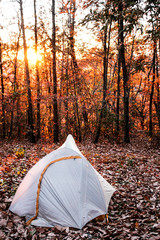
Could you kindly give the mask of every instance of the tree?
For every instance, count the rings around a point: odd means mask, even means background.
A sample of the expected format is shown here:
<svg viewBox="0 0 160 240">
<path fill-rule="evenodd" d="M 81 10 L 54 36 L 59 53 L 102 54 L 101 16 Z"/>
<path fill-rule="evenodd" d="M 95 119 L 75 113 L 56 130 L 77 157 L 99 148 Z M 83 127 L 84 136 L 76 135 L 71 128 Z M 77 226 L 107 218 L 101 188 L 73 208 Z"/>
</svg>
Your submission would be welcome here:
<svg viewBox="0 0 160 240">
<path fill-rule="evenodd" d="M 39 65 L 38 56 L 36 59 L 36 74 L 37 90 L 37 139 L 40 139 L 40 122 L 41 118 L 40 113 L 40 86 L 39 71 Z M 37 17 L 36 4 L 36 0 L 34 0 L 34 13 L 35 23 L 35 27 L 34 31 L 35 33 L 35 51 L 37 57 L 38 38 L 37 23 Z"/>
<path fill-rule="evenodd" d="M 53 59 L 53 103 L 54 121 L 53 132 L 54 142 L 58 142 L 59 140 L 59 131 L 58 114 L 58 110 L 57 93 L 57 82 L 56 65 L 56 33 L 55 16 L 55 0 L 52 0 L 52 41 Z"/>
<path fill-rule="evenodd" d="M 130 34 L 134 27 L 138 25 L 138 21 L 141 16 L 142 16 L 142 12 L 140 8 L 139 9 L 138 1 L 131 1 L 127 0 L 123 1 L 119 1 L 115 0 L 115 5 L 117 6 L 118 4 L 118 13 L 117 17 L 118 25 L 118 84 L 120 80 L 119 72 L 120 70 L 120 65 L 122 66 L 123 76 L 123 90 L 124 94 L 123 98 L 124 106 L 124 142 L 129 143 L 130 141 L 130 130 L 129 117 L 130 111 L 129 107 L 130 89 L 129 83 L 130 77 L 130 72 L 133 67 L 131 66 L 132 62 L 133 55 L 134 37 L 133 39 L 133 43 L 131 52 L 130 57 L 130 61 L 127 62 L 126 52 L 125 45 L 125 38 L 129 32 Z M 117 104 L 117 115 L 118 113 L 118 104 L 119 106 L 118 99 Z M 119 86 L 118 89 L 117 95 L 119 95 Z"/>
<path fill-rule="evenodd" d="M 156 66 L 156 70 L 157 82 L 155 88 L 156 88 L 157 96 L 156 100 L 154 102 L 155 107 L 157 115 L 159 127 L 159 131 L 160 129 L 160 83 L 159 79 L 160 73 L 159 75 L 160 61 L 160 57 L 158 61 L 158 54 L 156 54 L 156 59 L 157 59 L 156 63 L 157 62 Z M 159 56 L 160 54 L 160 36 L 159 38 Z M 157 50 L 156 53 L 158 52 Z"/>
<path fill-rule="evenodd" d="M 121 47 L 120 42 L 120 28 L 118 28 L 118 65 L 117 76 L 118 74 L 117 81 L 117 98 L 116 113 L 116 133 L 117 141 L 119 137 L 120 125 L 119 121 L 120 115 L 119 117 L 120 101 L 120 79 L 121 81 L 120 76 L 121 63 L 120 52 Z M 119 21 L 120 21 L 118 18 L 118 25 L 119 27 L 120 23 Z"/>
<path fill-rule="evenodd" d="M 1 83 L 1 87 L 2 91 L 1 89 L 2 93 L 1 92 L 2 96 L 2 138 L 5 138 L 5 127 L 6 129 L 5 120 L 5 109 L 4 94 L 4 84 L 3 71 L 2 52 L 2 45 L 3 47 L 2 42 L 0 38 L 0 67 Z"/>
<path fill-rule="evenodd" d="M 29 68 L 27 56 L 27 48 L 25 32 L 24 20 L 23 11 L 23 4 L 22 0 L 19 0 L 20 7 L 21 21 L 21 25 L 23 37 L 23 42 L 24 54 L 24 58 L 25 70 L 27 86 L 28 108 L 28 123 L 30 139 L 31 142 L 35 143 L 34 127 L 33 114 L 32 98 L 31 94 L 30 79 Z"/>
<path fill-rule="evenodd" d="M 160 10 L 159 1 L 158 0 L 152 1 L 154 0 L 146 0 L 146 6 L 145 8 L 148 19 L 148 22 L 151 23 L 152 28 L 147 30 L 148 35 L 151 40 L 152 40 L 153 44 L 152 43 L 153 49 L 153 58 L 151 66 L 149 73 L 149 78 L 152 69 L 152 77 L 150 94 L 149 107 L 149 134 L 151 138 L 153 134 L 153 120 L 152 122 L 153 103 L 153 101 L 156 109 L 158 119 L 158 123 L 160 118 L 159 114 L 160 110 L 159 103 L 159 81 L 157 81 L 156 87 L 157 91 L 157 103 L 154 97 L 155 84 L 156 80 L 156 76 L 157 76 L 157 80 L 159 76 L 158 69 L 158 62 L 157 45 L 158 41 L 160 38 L 159 27 L 160 23 L 159 20 L 160 14 Z M 157 67 L 156 65 L 157 63 Z"/>
<path fill-rule="evenodd" d="M 102 122 L 102 120 L 106 118 L 108 110 L 107 107 L 107 100 L 106 102 L 108 83 L 108 69 L 109 63 L 110 43 L 111 29 L 113 16 L 111 10 L 110 12 L 111 6 L 112 6 L 111 1 L 107 1 L 101 2 L 98 5 L 98 1 L 95 0 L 88 3 L 88 6 L 92 6 L 96 8 L 94 10 L 90 9 L 90 14 L 87 15 L 82 22 L 83 24 L 87 24 L 88 22 L 92 22 L 94 26 L 93 25 L 93 29 L 97 28 L 97 26 L 99 30 L 99 24 L 101 27 L 99 34 L 101 37 L 102 44 L 103 48 L 103 84 L 102 99 L 102 103 L 98 119 L 98 123 L 96 128 L 95 135 L 93 142 L 96 143 L 98 142 L 101 130 Z"/>
<path fill-rule="evenodd" d="M 153 131 L 152 115 L 153 97 L 154 93 L 155 77 L 155 65 L 156 59 L 155 61 L 156 57 L 156 42 L 154 39 L 153 54 L 153 61 L 152 65 L 153 71 L 153 77 L 151 83 L 150 99 L 149 108 L 149 133 L 150 137 L 152 137 Z"/>
<path fill-rule="evenodd" d="M 81 91 L 80 81 L 79 74 L 79 69 L 76 57 L 75 50 L 75 41 L 74 37 L 75 29 L 75 18 L 76 4 L 76 0 L 70 0 L 70 10 L 69 14 L 70 23 L 69 21 L 70 33 L 69 37 L 70 41 L 70 54 L 72 59 L 72 63 L 73 69 L 72 67 L 73 73 L 74 93 L 75 99 L 75 104 L 74 121 L 76 124 L 76 118 L 77 120 L 78 130 L 76 125 L 75 127 L 77 132 L 77 136 L 79 140 L 80 143 L 82 138 L 81 135 L 81 125 L 80 121 L 79 108 L 77 96 L 77 92 L 80 93 Z"/>
<path fill-rule="evenodd" d="M 107 93 L 107 89 L 108 71 L 109 56 L 110 44 L 110 36 L 111 32 L 112 18 L 108 15 L 108 11 L 106 8 L 105 12 L 106 16 L 105 16 L 107 23 L 104 27 L 103 34 L 103 41 L 102 39 L 103 45 L 103 55 L 104 53 L 103 62 L 103 95 L 102 106 L 100 112 L 99 121 L 98 119 L 98 124 L 94 141 L 94 143 L 97 143 L 99 138 L 101 129 L 102 119 L 106 117 L 107 111 L 107 104 L 106 99 Z M 107 36 L 108 38 L 108 48 L 107 45 Z M 109 25 L 109 29 L 108 31 L 108 27 Z"/>
<path fill-rule="evenodd" d="M 129 78 L 128 71 L 126 65 L 125 51 L 124 42 L 124 27 L 123 10 L 124 12 L 123 2 L 121 1 L 120 0 L 118 6 L 119 20 L 119 24 L 118 28 L 119 28 L 118 32 L 120 33 L 120 58 L 122 66 L 123 72 L 123 79 L 124 97 L 124 142 L 128 143 L 130 142 L 129 131 L 129 88 L 128 84 Z"/>
<path fill-rule="evenodd" d="M 11 117 L 10 130 L 9 135 L 11 138 L 13 129 L 14 111 L 15 111 L 14 106 L 16 99 L 17 101 L 17 125 L 16 123 L 18 130 L 18 137 L 20 137 L 20 129 L 19 114 L 20 116 L 19 109 L 19 96 L 18 89 L 17 72 L 18 56 L 19 49 L 20 45 L 20 41 L 21 31 L 19 20 L 18 22 L 19 32 L 17 41 L 15 45 L 16 45 L 16 47 L 15 52 L 16 50 L 14 61 L 14 74 L 13 91 L 13 97 L 12 95 L 13 101 L 13 106 L 11 112 Z"/>
</svg>

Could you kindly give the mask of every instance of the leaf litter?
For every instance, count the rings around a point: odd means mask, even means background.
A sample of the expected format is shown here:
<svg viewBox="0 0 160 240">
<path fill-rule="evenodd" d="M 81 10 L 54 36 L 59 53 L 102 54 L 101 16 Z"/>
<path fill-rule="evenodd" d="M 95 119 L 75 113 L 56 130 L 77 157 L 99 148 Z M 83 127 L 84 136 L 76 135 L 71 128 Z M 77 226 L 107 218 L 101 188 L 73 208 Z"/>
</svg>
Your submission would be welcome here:
<svg viewBox="0 0 160 240">
<path fill-rule="evenodd" d="M 29 169 L 41 158 L 50 152 L 56 149 L 59 145 L 44 143 L 40 142 L 34 145 L 27 142 L 21 143 L 14 141 L 0 143 L 0 239 L 30 239 L 34 240 L 39 239 L 65 239 L 69 240 L 76 239 L 126 239 L 136 240 L 141 239 L 156 240 L 160 239 L 160 153 L 160 149 L 154 147 L 145 140 L 141 141 L 135 140 L 130 145 L 111 143 L 107 141 L 95 145 L 88 141 L 82 144 L 77 144 L 84 155 L 104 178 L 117 189 L 111 199 L 108 211 L 108 221 L 97 219 L 92 220 L 81 230 L 77 230 L 72 228 L 57 226 L 50 228 L 42 227 L 26 226 L 25 219 L 15 215 L 8 210 L 16 190 Z"/>
</svg>

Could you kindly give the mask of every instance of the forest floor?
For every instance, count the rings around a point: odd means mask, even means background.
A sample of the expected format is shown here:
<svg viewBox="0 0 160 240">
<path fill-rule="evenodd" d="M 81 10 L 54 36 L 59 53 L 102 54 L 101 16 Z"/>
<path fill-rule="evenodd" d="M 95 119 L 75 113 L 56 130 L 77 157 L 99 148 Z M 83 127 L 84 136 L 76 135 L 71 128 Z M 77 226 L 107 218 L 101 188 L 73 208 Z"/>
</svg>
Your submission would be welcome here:
<svg viewBox="0 0 160 240">
<path fill-rule="evenodd" d="M 34 240 L 39 239 L 66 239 L 70 240 L 75 239 L 113 239 L 117 240 L 121 239 L 126 240 L 128 239 L 135 240 L 143 239 L 156 240 L 160 239 L 160 149 L 153 145 L 143 138 L 133 139 L 131 144 L 118 144 L 105 141 L 95 145 L 88 141 L 78 145 L 83 154 L 106 180 L 116 188 L 116 192 L 113 194 L 108 211 L 108 223 L 96 219 L 88 223 L 82 230 L 78 230 L 70 228 L 65 228 L 57 226 L 53 228 L 49 228 L 29 226 L 25 226 L 25 219 L 15 215 L 8 210 L 16 190 L 26 173 L 37 161 L 48 153 L 56 149 L 59 145 L 44 143 L 40 142 L 34 145 L 27 142 L 21 142 L 13 141 L 0 143 L 0 239 L 30 239 Z"/>
</svg>

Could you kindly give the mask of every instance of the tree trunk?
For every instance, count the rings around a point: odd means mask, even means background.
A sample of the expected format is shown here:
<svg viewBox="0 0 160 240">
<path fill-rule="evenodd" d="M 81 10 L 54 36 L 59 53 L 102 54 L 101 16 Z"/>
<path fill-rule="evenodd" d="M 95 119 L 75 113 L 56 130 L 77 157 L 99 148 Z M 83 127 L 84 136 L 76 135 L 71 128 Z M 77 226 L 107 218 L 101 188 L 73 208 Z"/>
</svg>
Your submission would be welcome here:
<svg viewBox="0 0 160 240">
<path fill-rule="evenodd" d="M 93 142 L 96 143 L 98 143 L 99 138 L 101 129 L 102 119 L 104 115 L 104 111 L 106 104 L 106 98 L 107 82 L 107 64 L 106 66 L 107 58 L 107 48 L 106 44 L 107 38 L 107 25 L 104 30 L 103 48 L 104 49 L 103 66 L 103 95 L 102 106 L 100 112 L 99 121 L 98 119 L 98 124 L 96 132 L 95 138 Z"/>
<path fill-rule="evenodd" d="M 68 135 L 69 131 L 69 119 L 68 104 L 69 88 L 69 76 L 68 72 L 69 66 L 69 53 L 67 50 L 66 63 L 65 75 L 66 83 L 66 94 L 65 105 L 65 109 L 66 113 L 65 115 L 66 135 Z M 69 50 L 69 47 L 68 48 Z"/>
<path fill-rule="evenodd" d="M 122 65 L 123 73 L 123 79 L 124 97 L 124 141 L 125 143 L 129 143 L 130 142 L 129 131 L 129 89 L 128 82 L 129 78 L 127 69 L 126 65 L 125 56 L 124 39 L 124 35 L 123 18 L 123 6 L 122 1 L 120 1 L 118 7 L 118 11 L 120 15 L 119 24 L 120 42 L 120 47 L 121 45 L 120 52 L 120 57 Z"/>
<path fill-rule="evenodd" d="M 76 0 L 70 0 L 70 52 L 72 59 L 73 69 L 72 67 L 73 72 L 74 84 L 74 88 L 75 106 L 75 112 L 77 119 L 78 129 L 76 129 L 76 130 L 78 134 L 78 139 L 80 143 L 82 139 L 81 134 L 81 125 L 79 111 L 79 106 L 77 96 L 77 92 L 79 93 L 81 92 L 81 88 L 80 79 L 78 75 L 79 75 L 78 70 L 78 66 L 76 57 L 75 52 L 75 46 L 74 31 L 75 18 L 76 4 Z"/>
<path fill-rule="evenodd" d="M 118 73 L 117 84 L 117 100 L 116 115 L 116 135 L 118 141 L 119 139 L 119 134 L 120 128 L 119 121 L 119 117 L 120 101 L 120 70 L 121 66 L 120 51 L 120 33 L 118 30 L 118 71 L 117 75 Z M 118 19 L 118 25 L 120 24 Z M 120 31 L 120 28 L 119 29 Z"/>
<path fill-rule="evenodd" d="M 156 56 L 157 60 L 156 67 L 156 72 L 157 80 L 158 80 L 156 85 L 157 97 L 157 101 L 154 101 L 155 109 L 156 107 L 156 112 L 158 120 L 159 130 L 160 132 L 160 86 L 159 73 L 160 69 L 159 71 L 160 67 L 160 58 L 158 60 L 158 55 L 157 53 L 158 51 L 156 51 Z M 159 57 L 160 57 L 160 38 L 159 40 Z"/>
<path fill-rule="evenodd" d="M 35 143 L 34 127 L 33 114 L 32 98 L 31 95 L 30 78 L 28 62 L 27 55 L 27 47 L 25 33 L 24 20 L 23 13 L 23 9 L 22 0 L 19 1 L 20 5 L 21 20 L 21 24 L 23 36 L 23 40 L 24 54 L 24 58 L 25 70 L 27 86 L 28 96 L 28 123 L 29 131 L 30 141 L 34 143 Z"/>
<path fill-rule="evenodd" d="M 59 109 L 59 129 L 62 129 L 62 118 L 63 118 L 62 114 L 62 110 L 63 102 L 65 106 L 65 101 L 62 97 L 63 93 L 63 89 L 65 77 L 64 78 L 65 74 L 65 70 L 64 72 L 65 68 L 65 31 L 63 31 L 62 36 L 62 52 L 61 67 L 61 71 L 60 84 L 60 88 L 59 90 L 60 94 Z M 60 132 L 59 132 L 60 134 L 62 133 Z"/>
<path fill-rule="evenodd" d="M 2 47 L 1 38 L 0 40 L 0 67 L 1 81 L 2 101 L 2 137 L 4 140 L 5 136 L 5 127 L 6 129 L 5 122 L 5 110 L 4 95 L 4 83 L 3 74 L 3 70 L 2 55 Z"/>
<path fill-rule="evenodd" d="M 55 143 L 59 141 L 59 130 L 58 115 L 58 111 L 57 94 L 57 82 L 56 65 L 56 34 L 55 17 L 55 0 L 52 0 L 52 32 L 52 39 L 53 57 L 53 108 L 54 118 L 53 135 L 54 141 Z"/>
<path fill-rule="evenodd" d="M 47 112 L 48 120 L 48 131 L 49 135 L 53 135 L 52 134 L 53 131 L 51 121 L 52 123 L 52 105 L 50 99 L 51 93 L 52 77 L 52 69 L 51 69 L 52 67 L 50 63 L 49 68 L 49 75 L 50 76 L 46 76 L 47 86 L 47 92 L 49 96 L 49 104 L 47 104 L 47 109 L 49 109 L 48 114 Z M 49 80 L 48 78 L 49 77 Z"/>
<path fill-rule="evenodd" d="M 49 63 L 48 65 L 48 61 L 46 53 L 46 47 L 44 42 L 43 49 L 44 60 L 45 72 L 45 76 L 44 78 L 47 84 L 46 85 L 47 89 L 46 90 L 47 94 L 48 98 L 47 96 L 46 111 L 47 129 L 49 137 L 51 136 L 53 132 L 52 119 L 52 113 L 53 109 L 52 111 L 53 104 L 51 100 L 51 93 L 53 92 L 51 88 L 52 84 L 52 64 L 50 60 L 49 59 Z"/>
<path fill-rule="evenodd" d="M 14 109 L 14 102 L 16 101 L 13 99 L 13 106 L 11 111 L 10 131 L 9 131 L 9 138 L 11 138 L 12 137 L 12 131 L 13 131 L 13 119 L 14 119 L 14 112 L 13 112 L 13 109 Z M 14 97 L 13 97 L 14 98 Z"/>
<path fill-rule="evenodd" d="M 17 102 L 17 107 L 16 105 L 17 111 L 17 122 L 16 120 L 17 124 L 16 123 L 17 126 L 17 130 L 18 138 L 20 138 L 21 132 L 20 116 L 21 115 L 20 108 L 20 96 L 18 93 Z M 18 90 L 18 83 L 17 85 L 17 92 Z"/>
<path fill-rule="evenodd" d="M 110 21 L 110 25 L 108 33 L 108 48 L 106 44 L 107 42 L 107 32 L 108 26 L 109 25 L 105 26 L 104 32 L 103 47 L 104 52 L 103 63 L 103 95 L 102 106 L 100 112 L 99 120 L 98 121 L 98 125 L 96 131 L 95 138 L 93 142 L 96 143 L 98 142 L 100 135 L 101 127 L 102 123 L 102 119 L 106 116 L 107 112 L 107 104 L 106 100 L 107 90 L 107 85 L 108 77 L 107 79 L 108 71 L 108 61 L 109 57 L 110 41 L 110 35 L 111 31 L 112 21 Z"/>
<path fill-rule="evenodd" d="M 83 139 L 85 139 L 87 135 L 91 133 L 91 131 L 88 119 L 88 115 L 85 104 L 82 106 L 82 113 L 84 124 L 84 132 Z"/>
<path fill-rule="evenodd" d="M 40 111 L 40 87 L 39 72 L 39 65 L 38 56 L 36 59 L 36 74 L 37 90 L 37 140 L 40 139 L 40 130 L 41 132 L 40 125 L 41 118 Z M 34 10 L 35 26 L 35 53 L 37 57 L 38 38 L 37 23 L 37 19 L 36 4 L 36 0 L 34 0 Z"/>
<path fill-rule="evenodd" d="M 13 107 L 11 113 L 11 117 L 10 130 L 9 135 L 11 138 L 12 134 L 13 127 L 14 113 L 14 108 L 15 100 L 17 99 L 18 102 L 18 90 L 17 75 L 17 62 L 19 47 L 19 43 L 21 32 L 20 27 L 19 29 L 19 34 L 17 42 L 16 51 L 16 55 L 14 61 L 14 76 L 13 91 Z M 17 126 L 19 126 L 19 120 L 17 123 Z"/>
<path fill-rule="evenodd" d="M 153 74 L 152 83 L 150 95 L 149 111 L 149 135 L 151 138 L 153 134 L 153 130 L 152 115 L 152 106 L 153 102 L 154 88 L 155 79 L 156 69 L 156 40 L 154 40 L 153 51 L 153 65 L 152 63 L 153 69 Z"/>
<path fill-rule="evenodd" d="M 156 102 L 158 103 L 154 102 L 156 110 L 157 117 L 158 119 L 158 124 L 160 130 L 160 102 Z"/>
</svg>

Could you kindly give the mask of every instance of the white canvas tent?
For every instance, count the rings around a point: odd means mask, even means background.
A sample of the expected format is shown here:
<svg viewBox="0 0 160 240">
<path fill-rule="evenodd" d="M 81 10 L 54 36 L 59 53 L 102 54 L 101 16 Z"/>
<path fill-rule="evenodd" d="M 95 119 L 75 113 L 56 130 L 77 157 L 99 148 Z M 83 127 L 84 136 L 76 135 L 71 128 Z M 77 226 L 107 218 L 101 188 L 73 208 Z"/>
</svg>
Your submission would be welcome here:
<svg viewBox="0 0 160 240">
<path fill-rule="evenodd" d="M 20 185 L 15 195 L 11 204 L 10 209 L 12 212 L 21 216 L 25 216 L 27 223 L 37 226 L 42 226 L 51 227 L 58 225 L 72 227 L 80 229 L 89 221 L 100 215 L 106 214 L 107 212 L 110 199 L 115 190 L 92 166 L 82 154 L 76 145 L 72 135 L 69 135 L 64 143 L 61 147 L 42 158 L 39 162 L 34 165 L 27 174 Z"/>
</svg>

